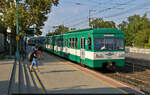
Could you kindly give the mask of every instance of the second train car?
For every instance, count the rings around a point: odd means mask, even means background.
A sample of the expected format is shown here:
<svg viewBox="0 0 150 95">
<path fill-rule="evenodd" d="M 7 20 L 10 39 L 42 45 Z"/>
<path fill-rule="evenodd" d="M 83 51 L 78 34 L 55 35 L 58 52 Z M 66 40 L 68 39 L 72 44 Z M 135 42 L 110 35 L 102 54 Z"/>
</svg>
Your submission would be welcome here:
<svg viewBox="0 0 150 95">
<path fill-rule="evenodd" d="M 73 31 L 58 35 L 42 37 L 35 37 L 29 40 L 29 43 L 36 44 L 40 46 L 47 51 L 49 51 L 58 55 L 64 57 L 68 59 L 85 65 L 92 68 L 110 67 L 112 66 L 123 67 L 125 64 L 125 44 L 124 35 L 123 31 L 116 29 L 112 29 L 100 28 L 98 29 L 87 29 L 77 30 Z"/>
</svg>

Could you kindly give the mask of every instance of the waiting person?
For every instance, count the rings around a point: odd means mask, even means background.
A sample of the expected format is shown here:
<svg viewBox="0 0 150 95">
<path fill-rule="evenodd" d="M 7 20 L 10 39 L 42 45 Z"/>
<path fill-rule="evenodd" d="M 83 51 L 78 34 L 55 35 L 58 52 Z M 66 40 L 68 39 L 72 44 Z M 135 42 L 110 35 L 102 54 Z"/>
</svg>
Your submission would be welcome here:
<svg viewBox="0 0 150 95">
<path fill-rule="evenodd" d="M 38 53 L 38 46 L 35 46 L 35 50 L 34 51 L 31 55 L 32 59 L 32 63 L 30 67 L 30 70 L 33 71 L 33 67 L 35 64 L 37 69 L 39 72 L 38 65 L 37 59 L 39 58 Z"/>
</svg>

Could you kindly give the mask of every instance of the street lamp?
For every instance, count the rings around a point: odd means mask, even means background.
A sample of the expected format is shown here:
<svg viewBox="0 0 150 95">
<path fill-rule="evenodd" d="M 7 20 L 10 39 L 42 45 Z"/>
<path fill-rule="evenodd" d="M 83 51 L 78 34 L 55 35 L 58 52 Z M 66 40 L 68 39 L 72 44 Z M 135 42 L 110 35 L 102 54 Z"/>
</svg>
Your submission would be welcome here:
<svg viewBox="0 0 150 95">
<path fill-rule="evenodd" d="M 19 29 L 18 20 L 18 1 L 20 0 L 16 0 L 16 10 L 17 18 L 16 22 L 17 20 L 16 31 L 16 42 L 17 40 L 16 49 L 16 60 L 19 61 L 19 39 L 18 30 L 19 32 L 18 27 Z"/>
</svg>

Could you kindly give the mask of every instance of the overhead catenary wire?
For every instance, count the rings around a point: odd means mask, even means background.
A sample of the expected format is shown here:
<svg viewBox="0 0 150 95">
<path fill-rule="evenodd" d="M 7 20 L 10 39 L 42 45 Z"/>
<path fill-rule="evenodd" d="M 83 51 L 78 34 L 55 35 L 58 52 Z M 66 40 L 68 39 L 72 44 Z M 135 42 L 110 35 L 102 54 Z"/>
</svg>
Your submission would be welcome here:
<svg viewBox="0 0 150 95">
<path fill-rule="evenodd" d="M 74 19 L 70 21 L 71 20 L 70 19 L 80 16 L 80 13 L 79 15 L 71 16 L 67 17 L 61 21 L 58 22 L 66 22 L 66 21 L 69 23 L 75 20 L 79 20 L 85 18 L 86 16 L 81 17 L 77 19 Z M 96 5 L 92 6 L 91 10 L 92 9 L 100 6 L 100 2 L 95 6 Z M 106 3 L 110 2 L 110 0 L 109 1 L 102 3 L 104 4 L 108 4 Z M 84 3 L 84 7 L 87 7 L 85 5 Z M 68 20 L 69 20 L 69 21 L 68 21 Z"/>
<path fill-rule="evenodd" d="M 105 12 L 110 10 L 114 8 L 117 8 L 118 6 L 112 6 L 112 7 L 109 7 L 98 11 L 98 12 L 94 13 L 91 16 L 93 16 L 103 12 Z M 128 2 L 122 3 L 121 5 L 123 5 L 126 4 L 130 2 L 131 3 L 131 1 L 133 1 L 133 0 L 130 1 L 127 1 Z M 75 19 L 77 22 L 79 19 Z M 86 17 L 79 18 L 82 19 Z M 70 24 L 70 23 L 66 23 L 66 24 Z M 136 0 L 134 0 L 135 2 Z M 72 20 L 73 23 L 73 20 Z"/>
<path fill-rule="evenodd" d="M 150 5 L 150 3 L 146 2 L 144 4 L 137 6 L 131 9 L 129 9 L 125 11 L 114 14 L 113 14 L 109 16 L 104 16 L 104 18 L 109 18 L 114 17 L 125 14 L 129 12 L 130 12 L 134 11 L 138 9 L 142 9 L 142 8 Z M 105 10 L 110 10 L 108 8 Z M 103 12 L 102 10 L 101 12 Z M 78 25 L 79 25 L 79 24 L 78 23 Z"/>
<path fill-rule="evenodd" d="M 117 13 L 106 16 L 103 16 L 103 18 L 109 18 L 116 17 L 120 15 L 123 15 L 129 12 L 135 11 L 141 9 L 143 9 L 143 7 L 146 7 L 150 5 L 148 2 L 145 2 L 145 3 L 141 5 L 141 4 L 137 6 L 136 6 L 133 8 L 122 11 Z M 130 3 L 137 0 L 129 0 L 129 1 L 122 3 L 117 3 L 117 5 L 103 9 L 100 10 L 92 14 L 91 16 L 95 16 L 103 12 L 109 11 L 115 9 L 116 7 L 116 10 L 119 6 L 123 6 L 126 5 L 127 8 L 127 5 L 130 6 L 126 3 L 128 3 L 132 4 Z M 88 22 L 87 15 L 85 19 L 85 15 L 84 17 L 79 17 L 81 18 L 71 20 L 71 24 L 70 22 L 66 23 L 65 24 L 66 27 L 67 25 L 70 26 L 70 27 L 79 25 L 79 26 L 84 24 L 85 22 L 85 24 Z M 124 7 L 123 7 L 124 9 L 126 8 Z"/>
</svg>

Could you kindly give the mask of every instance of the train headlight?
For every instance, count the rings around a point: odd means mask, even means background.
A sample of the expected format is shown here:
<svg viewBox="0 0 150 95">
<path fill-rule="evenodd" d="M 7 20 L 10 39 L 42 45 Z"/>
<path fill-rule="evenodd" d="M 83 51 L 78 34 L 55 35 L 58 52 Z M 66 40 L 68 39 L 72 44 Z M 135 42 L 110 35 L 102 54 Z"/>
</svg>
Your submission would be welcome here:
<svg viewBox="0 0 150 95">
<path fill-rule="evenodd" d="M 118 55 L 116 56 L 121 57 L 125 57 L 125 53 L 124 52 L 120 52 L 116 54 Z"/>
</svg>

